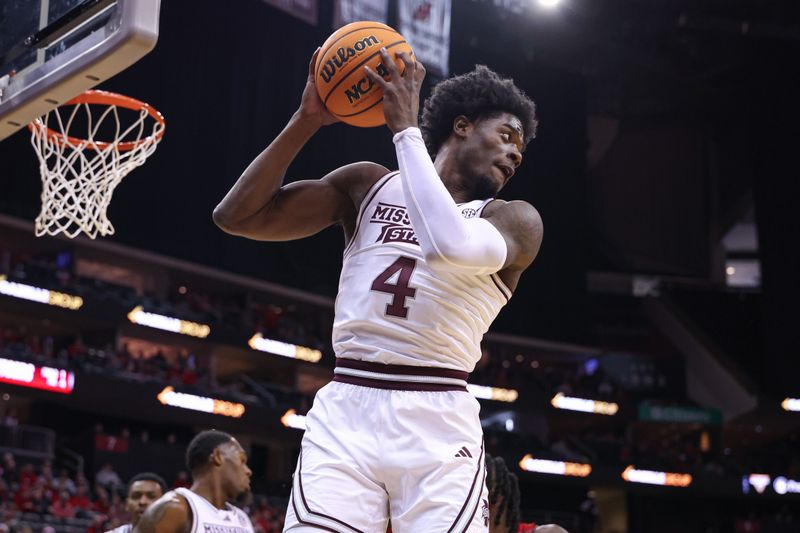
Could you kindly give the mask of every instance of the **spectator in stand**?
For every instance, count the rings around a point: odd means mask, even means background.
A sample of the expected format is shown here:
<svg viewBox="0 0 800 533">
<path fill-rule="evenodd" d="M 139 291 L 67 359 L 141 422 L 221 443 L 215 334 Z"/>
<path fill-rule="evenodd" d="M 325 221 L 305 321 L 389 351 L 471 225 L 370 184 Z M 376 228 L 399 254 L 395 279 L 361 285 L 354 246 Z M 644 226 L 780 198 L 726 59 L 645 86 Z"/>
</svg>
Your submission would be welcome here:
<svg viewBox="0 0 800 533">
<path fill-rule="evenodd" d="M 2 463 L 2 477 L 8 485 L 18 480 L 18 476 L 16 464 L 13 454 L 7 451 L 3 456 Z"/>
<path fill-rule="evenodd" d="M 74 495 L 70 497 L 69 502 L 76 510 L 76 514 L 80 517 L 87 517 L 92 506 L 92 503 L 88 493 L 88 489 L 82 485 L 77 487 Z"/>
<path fill-rule="evenodd" d="M 110 489 L 122 485 L 122 482 L 118 474 L 114 471 L 112 466 L 110 463 L 106 463 L 95 475 L 95 483 Z"/>
<path fill-rule="evenodd" d="M 110 497 L 108 492 L 102 485 L 98 485 L 96 489 L 96 498 L 92 506 L 92 510 L 100 514 L 104 514 L 104 515 L 108 513 L 111 505 Z"/>
<path fill-rule="evenodd" d="M 2 420 L 2 425 L 9 427 L 15 427 L 19 425 L 19 421 L 16 408 L 9 408 Z"/>
<path fill-rule="evenodd" d="M 76 493 L 76 486 L 74 482 L 70 477 L 67 469 L 62 469 L 59 476 L 54 483 L 54 487 L 58 492 L 65 491 L 72 495 Z"/>
<path fill-rule="evenodd" d="M 65 518 L 75 518 L 76 509 L 69 503 L 70 496 L 67 491 L 61 491 L 58 496 L 58 497 L 52 504 L 49 510 L 50 514 L 56 517 L 64 519 Z"/>
<path fill-rule="evenodd" d="M 35 472 L 34 467 L 32 463 L 25 463 L 19 471 L 18 480 L 20 483 L 27 482 L 32 485 L 37 481 L 37 476 Z"/>
<path fill-rule="evenodd" d="M 54 476 L 52 471 L 52 467 L 50 461 L 44 461 L 41 466 L 39 476 L 37 480 L 43 483 L 45 487 L 50 488 L 54 487 Z"/>
<path fill-rule="evenodd" d="M 599 514 L 598 510 L 595 504 L 595 498 L 596 494 L 594 490 L 587 491 L 586 497 L 579 507 L 581 527 L 584 531 L 593 532 L 596 530 Z"/>
<path fill-rule="evenodd" d="M 172 489 L 183 487 L 190 487 L 191 483 L 189 479 L 186 471 L 179 471 L 172 485 Z"/>
<path fill-rule="evenodd" d="M 251 520 L 257 532 L 266 533 L 279 533 L 282 531 L 283 521 L 278 511 L 270 506 L 266 498 L 260 498 L 257 505 L 257 508 L 253 510 Z"/>
<path fill-rule="evenodd" d="M 93 514 L 92 521 L 87 530 L 86 533 L 103 533 L 107 528 L 106 526 L 107 518 L 105 515 L 99 514 Z"/>
<path fill-rule="evenodd" d="M 32 494 L 32 512 L 42 515 L 47 514 L 52 501 L 51 497 L 45 493 L 44 487 L 40 484 L 34 487 Z"/>
<path fill-rule="evenodd" d="M 14 497 L 14 502 L 18 509 L 23 512 L 32 512 L 33 508 L 33 488 L 29 481 L 26 481 L 19 484 Z"/>
<path fill-rule="evenodd" d="M 107 514 L 112 524 L 116 524 L 114 528 L 127 522 L 128 516 L 124 501 L 116 490 L 111 493 L 111 502 Z"/>
<path fill-rule="evenodd" d="M 84 487 L 87 489 L 87 493 L 89 493 L 89 483 L 83 472 L 77 472 L 75 479 L 75 484 L 76 488 Z"/>
</svg>

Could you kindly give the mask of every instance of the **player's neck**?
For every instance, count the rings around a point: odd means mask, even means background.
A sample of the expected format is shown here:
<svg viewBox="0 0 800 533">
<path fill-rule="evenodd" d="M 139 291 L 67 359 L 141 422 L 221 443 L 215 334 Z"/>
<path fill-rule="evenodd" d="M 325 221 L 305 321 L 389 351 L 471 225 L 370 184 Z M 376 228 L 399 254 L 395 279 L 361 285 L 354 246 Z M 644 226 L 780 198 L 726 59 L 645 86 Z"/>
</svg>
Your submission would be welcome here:
<svg viewBox="0 0 800 533">
<path fill-rule="evenodd" d="M 456 203 L 465 203 L 474 200 L 472 192 L 469 188 L 463 186 L 464 178 L 459 169 L 456 158 L 455 159 L 446 147 L 443 147 L 437 155 L 434 161 L 434 165 L 439 176 Z"/>
<path fill-rule="evenodd" d="M 190 489 L 193 492 L 204 498 L 218 509 L 225 509 L 227 500 L 219 483 L 214 483 L 212 478 L 209 476 L 200 479 L 194 482 Z"/>
</svg>

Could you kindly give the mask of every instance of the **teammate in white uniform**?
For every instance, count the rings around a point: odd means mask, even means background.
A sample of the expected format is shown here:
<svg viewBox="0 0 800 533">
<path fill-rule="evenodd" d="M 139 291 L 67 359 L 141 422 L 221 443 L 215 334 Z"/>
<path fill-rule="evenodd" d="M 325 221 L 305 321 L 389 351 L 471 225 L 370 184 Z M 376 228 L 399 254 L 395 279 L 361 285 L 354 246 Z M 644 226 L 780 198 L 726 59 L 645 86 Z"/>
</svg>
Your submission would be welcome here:
<svg viewBox="0 0 800 533">
<path fill-rule="evenodd" d="M 138 523 L 142 515 L 150 505 L 161 497 L 166 491 L 166 484 L 163 478 L 153 473 L 146 472 L 135 475 L 129 482 L 127 486 L 126 509 L 131 517 L 131 523 L 120 526 L 106 533 L 130 533 Z"/>
<path fill-rule="evenodd" d="M 394 533 L 487 531 L 489 521 L 479 404 L 466 390 L 467 377 L 480 356 L 480 340 L 539 251 L 542 235 L 541 217 L 529 203 L 492 200 L 521 164 L 521 153 L 536 131 L 535 106 L 510 80 L 504 80 L 485 67 L 439 83 L 426 103 L 420 132 L 418 127 L 419 92 L 425 72 L 421 64 L 401 55 L 406 64 L 402 76 L 383 49 L 387 80 L 366 69 L 365 73 L 384 90 L 384 113 L 395 144 L 400 171 L 393 173 L 374 163 L 363 162 L 341 167 L 321 179 L 282 184 L 286 169 L 306 142 L 322 126 L 335 122 L 320 101 L 314 85 L 313 56 L 301 106 L 278 137 L 253 161 L 213 213 L 215 222 L 226 232 L 258 240 L 277 241 L 303 238 L 334 224 L 343 225 L 346 243 L 332 339 L 337 358 L 334 381 L 320 390 L 309 413 L 284 530 L 294 533 L 316 531 L 384 533 L 390 519 Z"/>
<path fill-rule="evenodd" d="M 247 455 L 236 439 L 223 431 L 209 430 L 200 433 L 194 438 L 187 449 L 186 458 L 187 466 L 192 475 L 193 483 L 190 489 L 179 488 L 165 494 L 146 511 L 132 532 L 136 533 L 253 533 L 254 529 L 246 513 L 229 503 L 249 491 L 251 471 L 247 465 Z"/>
</svg>

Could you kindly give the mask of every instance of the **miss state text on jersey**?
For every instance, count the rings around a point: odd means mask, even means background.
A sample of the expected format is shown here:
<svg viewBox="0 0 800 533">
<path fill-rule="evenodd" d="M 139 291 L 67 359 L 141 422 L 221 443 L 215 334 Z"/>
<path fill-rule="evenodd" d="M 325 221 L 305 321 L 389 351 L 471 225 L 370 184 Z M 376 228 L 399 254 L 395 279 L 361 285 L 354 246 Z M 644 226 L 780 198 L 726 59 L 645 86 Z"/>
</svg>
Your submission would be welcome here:
<svg viewBox="0 0 800 533">
<path fill-rule="evenodd" d="M 333 345 L 337 357 L 390 364 L 439 367 L 470 372 L 480 357 L 480 343 L 483 336 L 512 293 L 497 275 L 472 275 L 432 270 L 426 264 L 405 206 L 401 180 L 398 173 L 392 173 L 379 180 L 370 190 L 361 206 L 354 235 L 345 251 L 334 320 Z M 491 199 L 474 201 L 459 205 L 458 209 L 465 218 L 478 217 Z"/>
<path fill-rule="evenodd" d="M 242 527 L 234 526 L 229 526 L 210 524 L 203 524 L 202 527 L 204 533 L 247 533 L 251 531 L 251 529 L 246 529 Z"/>
</svg>

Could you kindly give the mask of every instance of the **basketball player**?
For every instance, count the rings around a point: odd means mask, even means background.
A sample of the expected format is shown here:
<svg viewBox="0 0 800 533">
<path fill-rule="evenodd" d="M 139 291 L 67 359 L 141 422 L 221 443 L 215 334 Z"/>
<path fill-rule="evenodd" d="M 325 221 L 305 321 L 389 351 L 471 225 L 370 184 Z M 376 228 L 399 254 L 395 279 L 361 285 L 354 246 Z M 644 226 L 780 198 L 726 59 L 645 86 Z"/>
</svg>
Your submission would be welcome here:
<svg viewBox="0 0 800 533">
<path fill-rule="evenodd" d="M 229 503 L 249 491 L 251 471 L 247 465 L 247 454 L 235 438 L 225 432 L 210 430 L 199 433 L 191 442 L 186 453 L 186 463 L 194 481 L 190 488 L 177 488 L 167 493 L 153 504 L 142 516 L 138 524 L 134 529 L 134 533 L 187 533 L 196 531 L 220 533 L 253 533 L 253 527 L 247 515 L 241 510 Z"/>
<path fill-rule="evenodd" d="M 150 505 L 161 497 L 166 491 L 166 484 L 163 478 L 154 473 L 146 472 L 135 475 L 128 483 L 127 489 L 126 508 L 131 517 L 131 523 L 123 525 L 106 533 L 129 533 L 138 523 L 142 515 Z"/>
<path fill-rule="evenodd" d="M 509 471 L 503 457 L 494 457 L 486 455 L 486 480 L 488 491 L 488 513 L 484 511 L 484 518 L 488 519 L 489 533 L 516 533 L 520 528 L 520 490 L 517 476 Z"/>
<path fill-rule="evenodd" d="M 304 238 L 336 223 L 343 227 L 346 241 L 332 338 L 337 360 L 334 380 L 319 391 L 308 415 L 284 531 L 384 532 L 390 517 L 394 533 L 487 531 L 480 504 L 486 500 L 484 455 L 478 403 L 466 390 L 468 374 L 480 357 L 480 340 L 537 254 L 542 238 L 542 221 L 530 203 L 493 200 L 522 162 L 522 151 L 536 131 L 535 105 L 512 83 L 484 67 L 440 83 L 425 104 L 422 124 L 418 125 L 419 93 L 425 71 L 421 64 L 401 55 L 406 67 L 402 76 L 384 49 L 387 80 L 364 70 L 384 90 L 384 114 L 396 148 L 399 173 L 367 161 L 344 166 L 319 179 L 282 184 L 287 168 L 316 130 L 337 120 L 326 111 L 315 90 L 312 59 L 300 107 L 282 132 L 248 167 L 214 212 L 214 220 L 225 232 L 257 240 L 280 241 Z"/>
<path fill-rule="evenodd" d="M 484 512 L 484 520 L 488 519 L 489 533 L 569 533 L 556 524 L 548 524 L 538 525 L 534 523 L 521 523 L 519 482 L 517 476 L 510 472 L 503 458 L 499 457 L 492 457 L 486 454 L 486 481 L 488 488 L 488 513 Z"/>
</svg>

